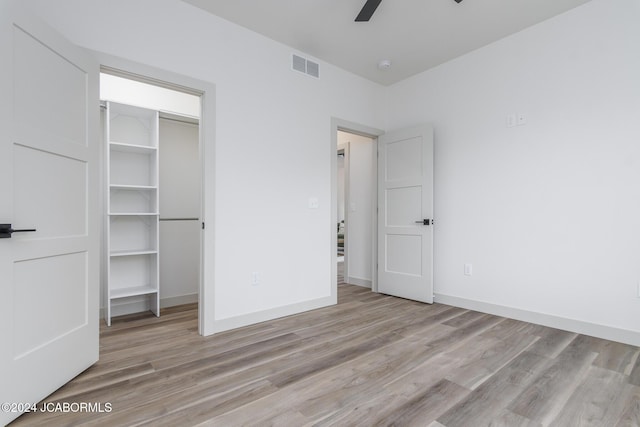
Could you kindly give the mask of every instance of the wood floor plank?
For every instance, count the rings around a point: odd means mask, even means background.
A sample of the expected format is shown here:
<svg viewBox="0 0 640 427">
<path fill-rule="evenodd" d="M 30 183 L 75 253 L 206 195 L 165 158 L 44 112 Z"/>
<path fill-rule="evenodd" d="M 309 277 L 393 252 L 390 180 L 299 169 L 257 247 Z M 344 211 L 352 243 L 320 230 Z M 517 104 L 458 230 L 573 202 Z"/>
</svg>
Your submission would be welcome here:
<svg viewBox="0 0 640 427">
<path fill-rule="evenodd" d="M 514 334 L 503 340 L 496 340 L 494 344 L 485 348 L 481 355 L 470 359 L 468 363 L 458 369 L 453 374 L 447 375 L 447 379 L 471 390 L 476 388 L 489 378 L 497 371 L 527 349 L 538 340 L 538 337 L 525 334 Z M 487 338 L 483 333 L 482 337 Z"/>
<path fill-rule="evenodd" d="M 259 401 L 251 403 L 230 413 L 214 419 L 219 425 L 244 425 L 258 420 L 263 425 L 270 425 L 273 417 L 280 413 L 295 409 L 310 418 L 324 419 L 328 414 L 351 405 L 357 400 L 364 398 L 368 400 L 372 391 L 378 392 L 382 389 L 381 384 L 388 381 L 400 371 L 411 369 L 414 358 L 406 357 L 403 363 L 388 365 L 384 363 L 389 357 L 381 352 L 364 354 L 357 358 L 335 366 L 325 371 L 320 375 L 313 375 L 288 384 L 280 389 L 280 391 Z M 417 343 L 411 343 L 405 339 L 405 343 L 415 351 L 425 351 L 424 347 Z"/>
<path fill-rule="evenodd" d="M 507 408 L 513 412 L 535 421 L 548 425 L 562 409 L 582 377 L 597 356 L 597 354 L 591 351 L 588 345 L 589 339 L 583 336 L 577 336 L 552 362 L 547 369 L 538 376 L 535 381 L 514 400 Z"/>
<path fill-rule="evenodd" d="M 357 404 L 349 405 L 340 410 L 329 413 L 325 418 L 316 418 L 311 425 L 315 427 L 351 426 L 364 425 L 371 425 L 379 420 L 384 419 L 384 414 L 391 412 L 408 401 L 405 397 L 394 394 L 377 394 Z"/>
<path fill-rule="evenodd" d="M 67 386 L 52 395 L 51 398 L 55 400 L 59 400 L 90 391 L 98 387 L 107 387 L 110 385 L 119 383 L 140 376 L 154 372 L 153 366 L 149 363 L 142 363 L 137 365 L 126 367 L 100 375 L 86 377 L 81 375 L 77 377 Z"/>
<path fill-rule="evenodd" d="M 640 426 L 640 387 L 632 386 L 627 386 L 623 394 L 624 398 L 620 400 L 624 403 L 620 412 L 620 417 L 616 412 L 612 412 L 605 421 L 608 425 L 615 425 L 615 427 L 635 427 Z"/>
<path fill-rule="evenodd" d="M 480 312 L 474 311 L 469 310 L 460 314 L 460 315 L 448 320 L 442 323 L 449 326 L 458 327 L 467 325 L 483 317 L 485 314 Z"/>
<path fill-rule="evenodd" d="M 594 366 L 615 371 L 626 375 L 630 375 L 640 355 L 640 348 L 631 345 L 590 337 L 593 343 L 592 345 L 593 351 L 597 351 L 599 355 L 594 362 Z"/>
<path fill-rule="evenodd" d="M 371 424 L 367 423 L 367 425 L 382 426 L 392 425 L 403 426 L 412 426 L 421 427 L 428 423 L 435 421 L 437 417 L 458 401 L 468 394 L 468 390 L 460 386 L 445 379 L 443 379 L 430 388 L 419 394 L 417 394 L 411 399 L 405 403 L 397 407 L 393 411 L 384 414 L 382 418 Z"/>
<path fill-rule="evenodd" d="M 401 395 L 405 401 L 407 396 L 400 390 L 391 391 L 389 385 L 394 382 L 396 378 L 405 377 L 426 361 L 433 357 L 433 353 L 426 347 L 423 340 L 413 340 L 409 338 L 404 338 L 395 345 L 389 346 L 377 352 L 369 354 L 335 368 L 331 376 L 332 381 L 323 384 L 322 388 L 314 393 L 314 397 L 306 399 L 298 405 L 298 411 L 310 417 L 319 418 L 329 412 L 349 412 L 353 406 L 359 406 L 367 403 L 383 390 L 393 394 Z M 448 333 L 448 328 L 443 325 L 433 325 L 433 340 L 440 334 Z"/>
<path fill-rule="evenodd" d="M 51 403 L 93 402 L 113 405 L 111 413 L 49 412 L 30 413 L 17 419 L 11 426 L 132 426 L 139 425 L 162 426 L 328 426 L 416 425 L 433 427 L 488 426 L 594 425 L 636 427 L 640 426 L 640 348 L 440 304 L 429 305 L 378 294 L 362 287 L 339 285 L 337 305 L 203 337 L 197 334 L 197 304 L 163 310 L 161 318 L 145 313 L 115 318 L 112 327 L 101 326 L 100 361 L 44 400 Z"/>
<path fill-rule="evenodd" d="M 593 426 L 602 426 L 606 416 L 612 404 L 618 400 L 624 389 L 626 381 L 624 375 L 611 370 L 591 366 L 585 374 L 584 381 L 575 389 L 570 398 L 564 406 L 559 414 L 550 425 L 556 427 L 582 426 L 586 427 Z"/>
<path fill-rule="evenodd" d="M 557 357 L 576 336 L 577 334 L 574 333 L 551 328 L 547 328 L 542 330 L 540 338 L 528 351 L 544 356 L 553 358 Z"/>
<path fill-rule="evenodd" d="M 348 420 L 356 414 L 350 409 L 355 406 L 359 408 L 375 399 L 375 393 L 381 393 L 381 397 L 397 396 L 402 400 L 410 401 L 415 395 L 423 393 L 443 379 L 445 370 L 448 372 L 461 365 L 473 354 L 482 353 L 486 348 L 486 338 L 477 343 L 478 350 L 472 352 L 470 342 L 478 338 L 471 328 L 467 328 L 467 336 L 458 335 L 459 341 L 447 341 L 449 351 L 444 354 L 434 352 L 427 340 L 434 342 L 449 334 L 434 334 L 435 329 L 430 327 L 431 333 L 426 335 L 430 338 L 420 338 L 416 340 L 414 336 L 404 342 L 402 346 L 405 350 L 396 354 L 397 346 L 382 353 L 385 357 L 377 361 L 375 356 L 366 361 L 373 366 L 382 366 L 383 374 L 376 373 L 376 369 L 367 372 L 363 371 L 357 376 L 351 377 L 345 386 L 335 387 L 324 394 L 324 400 L 315 397 L 311 404 L 307 403 L 300 410 L 304 415 L 320 417 L 325 409 L 333 407 L 337 410 L 328 420 L 341 419 L 345 416 Z M 463 347 L 469 351 L 455 352 Z M 444 352 L 445 346 L 438 347 Z M 358 384 L 355 387 L 349 384 Z M 440 329 L 446 327 L 442 324 Z M 454 399 L 449 404 L 455 403 Z M 412 351 L 407 350 L 410 346 Z"/>
<path fill-rule="evenodd" d="M 504 408 L 498 415 L 495 419 L 491 420 L 487 425 L 489 427 L 542 427 L 541 423 L 534 421 L 528 419 L 512 412 Z"/>
<path fill-rule="evenodd" d="M 325 371 L 320 375 L 315 374 L 284 385 L 283 391 L 251 404 L 214 420 L 222 425 L 242 425 L 256 419 L 268 426 L 272 415 L 295 407 L 306 416 L 324 418 L 328 412 L 339 410 L 346 406 L 352 405 L 361 398 L 369 399 L 371 390 L 378 392 L 384 389 L 384 384 L 405 373 L 409 372 L 421 361 L 438 354 L 425 337 L 418 340 L 405 338 L 402 345 L 381 348 L 379 352 L 362 354 L 357 358 L 346 361 Z M 455 340 L 446 340 L 450 345 L 463 346 L 464 339 L 477 333 L 502 319 L 496 318 L 475 327 L 468 326 Z M 431 336 L 431 342 L 439 341 L 443 336 L 449 336 L 452 328 L 442 325 L 436 329 L 435 325 L 430 328 L 440 332 Z M 393 357 L 393 350 L 404 354 L 401 360 Z M 415 354 L 406 349 L 415 350 Z M 391 354 L 386 352 L 390 348 Z"/>
<path fill-rule="evenodd" d="M 519 355 L 497 372 L 460 402 L 453 406 L 437 420 L 448 427 L 488 425 L 499 416 L 503 408 L 507 407 L 513 400 L 517 396 L 527 389 L 537 376 L 546 369 L 551 359 L 525 351 Z"/>
<path fill-rule="evenodd" d="M 635 362 L 632 367 L 629 376 L 629 383 L 634 385 L 636 386 L 640 386 L 640 357 L 636 357 Z"/>
<path fill-rule="evenodd" d="M 260 380 L 255 382 L 245 384 L 240 387 L 229 387 L 225 388 L 218 385 L 206 387 L 200 386 L 193 387 L 183 392 L 175 393 L 163 398 L 161 404 L 154 402 L 144 405 L 130 407 L 125 411 L 120 410 L 115 416 L 106 417 L 94 425 L 98 426 L 107 421 L 111 425 L 124 425 L 128 424 L 157 426 L 161 425 L 172 426 L 178 426 L 197 425 L 213 417 L 275 392 L 278 389 L 265 380 Z"/>
<path fill-rule="evenodd" d="M 516 333 L 523 334 L 527 334 L 537 336 L 533 331 L 532 324 L 525 322 L 512 319 L 505 319 L 504 321 L 490 328 L 486 331 L 482 333 L 482 335 L 502 339 L 506 339 L 512 335 Z"/>
</svg>

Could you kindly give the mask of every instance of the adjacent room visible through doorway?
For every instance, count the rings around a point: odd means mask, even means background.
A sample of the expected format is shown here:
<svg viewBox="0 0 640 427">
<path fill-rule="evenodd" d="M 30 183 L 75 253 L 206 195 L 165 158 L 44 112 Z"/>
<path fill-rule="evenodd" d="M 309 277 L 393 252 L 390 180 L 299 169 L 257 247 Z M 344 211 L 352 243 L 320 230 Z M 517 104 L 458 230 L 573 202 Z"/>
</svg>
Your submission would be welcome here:
<svg viewBox="0 0 640 427">
<path fill-rule="evenodd" d="M 337 261 L 338 283 L 344 282 L 370 288 L 374 280 L 374 271 L 373 267 L 376 218 L 375 212 L 376 204 L 376 183 L 375 146 L 373 138 L 338 129 L 337 136 L 337 221 L 336 227 L 337 237 Z"/>
</svg>

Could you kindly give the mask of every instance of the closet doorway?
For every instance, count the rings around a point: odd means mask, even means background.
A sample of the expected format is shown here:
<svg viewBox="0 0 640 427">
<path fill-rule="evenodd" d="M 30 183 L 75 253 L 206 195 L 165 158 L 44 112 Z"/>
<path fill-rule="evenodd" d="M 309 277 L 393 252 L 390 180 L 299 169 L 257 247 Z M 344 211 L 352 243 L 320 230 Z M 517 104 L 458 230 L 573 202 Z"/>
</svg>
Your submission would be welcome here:
<svg viewBox="0 0 640 427">
<path fill-rule="evenodd" d="M 104 201 L 105 223 L 103 239 L 105 243 L 102 270 L 102 305 L 108 325 L 112 317 L 147 311 L 160 316 L 163 308 L 186 304 L 198 304 L 201 286 L 202 270 L 202 183 L 200 129 L 201 97 L 196 93 L 190 93 L 182 88 L 140 80 L 140 76 L 132 78 L 121 72 L 103 69 L 100 78 L 100 99 L 104 107 L 103 120 L 105 134 L 104 184 L 105 194 Z M 137 148 L 137 142 L 127 142 L 130 132 L 132 138 L 146 131 L 151 135 L 151 148 Z M 143 184 L 116 181 L 139 176 L 140 157 L 144 157 L 143 167 L 149 168 Z M 128 111 L 147 111 L 153 120 L 147 121 L 141 120 L 134 114 L 127 116 Z M 142 200 L 145 207 L 142 214 L 135 210 L 136 198 Z M 117 212 L 113 207 L 113 202 L 119 203 Z"/>
</svg>

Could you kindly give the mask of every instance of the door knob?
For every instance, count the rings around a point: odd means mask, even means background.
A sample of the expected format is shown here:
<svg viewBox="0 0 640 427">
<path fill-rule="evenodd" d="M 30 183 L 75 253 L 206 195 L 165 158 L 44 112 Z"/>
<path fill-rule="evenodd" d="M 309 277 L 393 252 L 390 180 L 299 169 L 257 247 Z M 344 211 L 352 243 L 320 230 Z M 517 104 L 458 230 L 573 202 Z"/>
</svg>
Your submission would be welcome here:
<svg viewBox="0 0 640 427">
<path fill-rule="evenodd" d="M 17 232 L 34 232 L 37 230 L 35 229 L 13 229 L 11 225 L 12 224 L 0 224 L 0 238 L 11 238 L 12 233 Z"/>
<path fill-rule="evenodd" d="M 415 223 L 425 225 L 429 225 L 431 224 L 431 220 L 429 219 L 424 219 L 420 221 L 415 221 Z"/>
</svg>

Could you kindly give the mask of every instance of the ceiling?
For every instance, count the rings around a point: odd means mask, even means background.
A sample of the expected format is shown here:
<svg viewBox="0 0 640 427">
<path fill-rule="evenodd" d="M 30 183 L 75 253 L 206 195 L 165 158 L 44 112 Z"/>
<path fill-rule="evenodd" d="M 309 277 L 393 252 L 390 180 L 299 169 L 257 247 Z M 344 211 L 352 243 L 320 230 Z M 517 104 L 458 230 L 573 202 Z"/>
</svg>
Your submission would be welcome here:
<svg viewBox="0 0 640 427">
<path fill-rule="evenodd" d="M 383 0 L 369 22 L 353 22 L 366 0 L 182 0 L 188 3 L 289 46 L 294 49 L 384 85 L 392 84 L 526 28 L 589 1 L 585 0 L 465 0 L 458 4 L 453 0 Z M 391 68 L 380 70 L 377 65 L 381 60 L 390 60 Z"/>
</svg>

